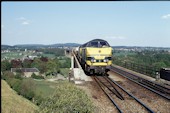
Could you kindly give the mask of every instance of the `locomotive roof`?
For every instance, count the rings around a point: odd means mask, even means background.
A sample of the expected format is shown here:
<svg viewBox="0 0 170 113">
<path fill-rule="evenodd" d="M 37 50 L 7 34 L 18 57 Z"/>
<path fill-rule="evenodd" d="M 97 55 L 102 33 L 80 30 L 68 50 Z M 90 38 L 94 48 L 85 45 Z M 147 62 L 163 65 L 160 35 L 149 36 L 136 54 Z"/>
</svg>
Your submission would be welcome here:
<svg viewBox="0 0 170 113">
<path fill-rule="evenodd" d="M 94 39 L 88 42 L 95 41 L 106 41 L 102 39 Z"/>
<path fill-rule="evenodd" d="M 81 47 L 86 47 L 87 44 L 94 41 L 94 42 L 101 41 L 108 42 L 102 39 L 94 39 L 80 46 Z"/>
</svg>

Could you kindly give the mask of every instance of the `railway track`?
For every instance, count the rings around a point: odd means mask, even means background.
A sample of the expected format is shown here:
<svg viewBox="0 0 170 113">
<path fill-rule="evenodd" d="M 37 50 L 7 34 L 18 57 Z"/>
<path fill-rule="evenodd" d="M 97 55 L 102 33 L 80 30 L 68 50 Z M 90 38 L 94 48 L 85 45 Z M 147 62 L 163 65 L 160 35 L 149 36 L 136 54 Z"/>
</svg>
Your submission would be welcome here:
<svg viewBox="0 0 170 113">
<path fill-rule="evenodd" d="M 159 84 L 155 83 L 153 83 L 153 82 L 142 78 L 137 76 L 134 74 L 123 70 L 115 67 L 112 67 L 111 70 L 112 71 L 122 76 L 135 83 L 151 91 L 164 98 L 168 100 L 170 100 L 170 89 Z"/>
<path fill-rule="evenodd" d="M 153 113 L 155 112 L 143 103 L 137 98 L 135 96 L 128 92 L 121 86 L 113 80 L 107 76 L 93 76 L 92 78 L 94 79 L 103 91 L 108 97 L 112 102 L 120 113 L 127 112 L 148 112 Z M 136 106 L 138 107 L 134 109 L 134 106 Z M 134 104 L 130 104 L 131 101 Z"/>
</svg>

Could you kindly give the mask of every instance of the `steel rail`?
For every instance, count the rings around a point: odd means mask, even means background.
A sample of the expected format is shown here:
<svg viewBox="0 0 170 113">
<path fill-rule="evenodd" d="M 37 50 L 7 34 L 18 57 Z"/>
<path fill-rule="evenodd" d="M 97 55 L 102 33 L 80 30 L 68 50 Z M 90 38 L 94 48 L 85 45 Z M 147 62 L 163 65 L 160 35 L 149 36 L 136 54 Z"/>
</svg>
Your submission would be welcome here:
<svg viewBox="0 0 170 113">
<path fill-rule="evenodd" d="M 123 113 L 119 107 L 115 102 L 112 97 L 108 94 L 100 84 L 96 77 L 93 77 L 94 79 L 98 84 L 103 91 L 105 93 L 115 106 L 119 112 L 119 113 Z"/>
<path fill-rule="evenodd" d="M 162 88 L 169 91 L 170 89 L 170 88 L 163 86 L 157 83 L 154 83 L 151 81 L 138 76 L 137 76 L 133 73 L 128 72 L 126 71 L 112 66 L 112 68 L 118 69 L 126 73 L 127 75 L 128 73 L 131 77 L 132 74 L 132 78 L 133 78 L 137 79 L 136 78 L 149 82 L 150 84 L 154 84 L 154 85 Z"/>
<path fill-rule="evenodd" d="M 153 89 L 138 82 L 134 80 L 129 77 L 128 77 L 121 73 L 121 71 L 126 72 L 120 69 L 116 68 L 115 69 L 117 70 L 115 70 L 112 68 L 111 70 L 126 78 L 139 85 L 157 94 L 161 96 L 161 97 L 165 97 L 163 98 L 170 100 L 170 97 L 165 95 L 166 94 L 163 94 Z"/>
<path fill-rule="evenodd" d="M 117 94 L 121 97 L 122 100 L 124 100 L 124 98 L 119 92 L 113 85 L 111 81 L 109 81 L 107 76 L 104 76 L 105 80 L 107 80 L 115 90 Z"/>
<path fill-rule="evenodd" d="M 112 79 L 108 77 L 108 79 L 112 81 L 112 82 L 120 88 L 130 96 L 133 98 L 139 103 L 147 109 L 150 113 L 154 113 L 154 111 L 147 106 L 137 98 L 135 96 L 128 92 L 121 86 L 113 80 Z"/>
<path fill-rule="evenodd" d="M 152 81 L 148 81 L 144 79 L 140 79 L 142 80 L 137 81 L 145 85 L 150 87 L 151 88 L 156 90 L 165 94 L 170 95 L 170 90 L 165 89 L 153 83 L 150 82 Z"/>
<path fill-rule="evenodd" d="M 101 79 L 97 78 L 104 86 L 107 87 L 112 93 L 114 93 L 119 99 L 124 100 L 124 97 L 119 93 L 118 90 L 113 86 L 114 85 L 105 78 L 105 76 L 101 77 L 104 78 L 107 81 L 107 83 L 109 83 L 112 87 L 114 89 L 114 91 L 111 88 L 105 84 L 105 82 L 101 81 Z M 116 91 L 114 92 L 114 91 Z"/>
<path fill-rule="evenodd" d="M 154 83 L 151 81 L 141 78 L 140 78 L 139 82 L 143 84 L 153 88 L 154 89 L 159 91 L 163 93 L 170 94 L 170 89 L 162 86 L 158 84 Z"/>
</svg>

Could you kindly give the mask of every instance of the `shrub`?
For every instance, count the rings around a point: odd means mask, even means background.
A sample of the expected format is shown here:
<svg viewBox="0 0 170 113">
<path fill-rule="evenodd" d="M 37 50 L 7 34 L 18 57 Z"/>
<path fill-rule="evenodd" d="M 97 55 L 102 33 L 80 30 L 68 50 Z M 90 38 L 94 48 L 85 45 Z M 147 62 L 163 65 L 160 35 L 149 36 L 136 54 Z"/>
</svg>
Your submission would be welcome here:
<svg viewBox="0 0 170 113">
<path fill-rule="evenodd" d="M 31 76 L 32 78 L 37 79 L 44 79 L 44 77 L 42 76 L 37 76 L 34 72 Z"/>
<path fill-rule="evenodd" d="M 18 79 L 22 80 L 22 76 L 21 73 L 17 73 L 15 76 L 16 79 Z"/>
<path fill-rule="evenodd" d="M 8 80 L 8 84 L 17 92 L 19 92 L 21 90 L 21 86 L 22 80 L 14 78 L 9 78 Z"/>
<path fill-rule="evenodd" d="M 10 86 L 12 88 L 19 94 L 30 100 L 34 97 L 35 93 L 35 84 L 33 80 L 31 79 L 26 78 L 28 79 L 22 79 L 21 74 L 13 75 L 13 73 L 9 72 L 4 72 L 3 76 L 0 77 L 3 78 L 4 78 Z"/>
<path fill-rule="evenodd" d="M 3 75 L 1 75 L 1 78 L 5 80 L 7 80 L 9 78 L 14 78 L 14 74 L 12 72 L 8 71 L 4 71 Z"/>
<path fill-rule="evenodd" d="M 41 102 L 45 101 L 44 100 L 43 96 L 39 94 L 40 95 L 35 94 L 34 99 L 34 103 L 39 106 L 41 103 Z"/>
<path fill-rule="evenodd" d="M 25 97 L 30 100 L 34 97 L 35 93 L 34 94 L 35 90 L 35 84 L 33 80 L 29 79 L 23 79 L 21 84 L 21 88 L 19 92 L 19 93 Z"/>
<path fill-rule="evenodd" d="M 66 82 L 62 81 L 64 82 L 60 82 L 60 84 L 58 84 L 55 92 L 53 95 L 45 99 L 40 105 L 41 112 L 47 112 L 51 113 L 54 112 L 59 112 L 59 111 L 63 113 L 64 112 L 70 113 L 75 112 L 84 112 L 88 113 L 89 112 L 93 112 L 93 108 L 92 103 L 88 97 L 85 93 L 85 92 L 75 87 L 73 84 Z"/>
</svg>

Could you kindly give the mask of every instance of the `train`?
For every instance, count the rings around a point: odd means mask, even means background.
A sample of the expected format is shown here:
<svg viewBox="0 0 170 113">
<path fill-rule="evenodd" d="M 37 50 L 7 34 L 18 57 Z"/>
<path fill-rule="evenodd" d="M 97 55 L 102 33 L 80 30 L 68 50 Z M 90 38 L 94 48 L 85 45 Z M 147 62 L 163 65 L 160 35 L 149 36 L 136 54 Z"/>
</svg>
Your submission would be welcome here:
<svg viewBox="0 0 170 113">
<path fill-rule="evenodd" d="M 112 62 L 112 48 L 106 40 L 100 39 L 94 39 L 90 41 L 84 44 L 83 44 L 75 49 L 76 50 L 75 53 L 82 67 L 86 74 L 90 75 L 95 74 L 100 74 L 105 75 L 110 70 Z"/>
</svg>

